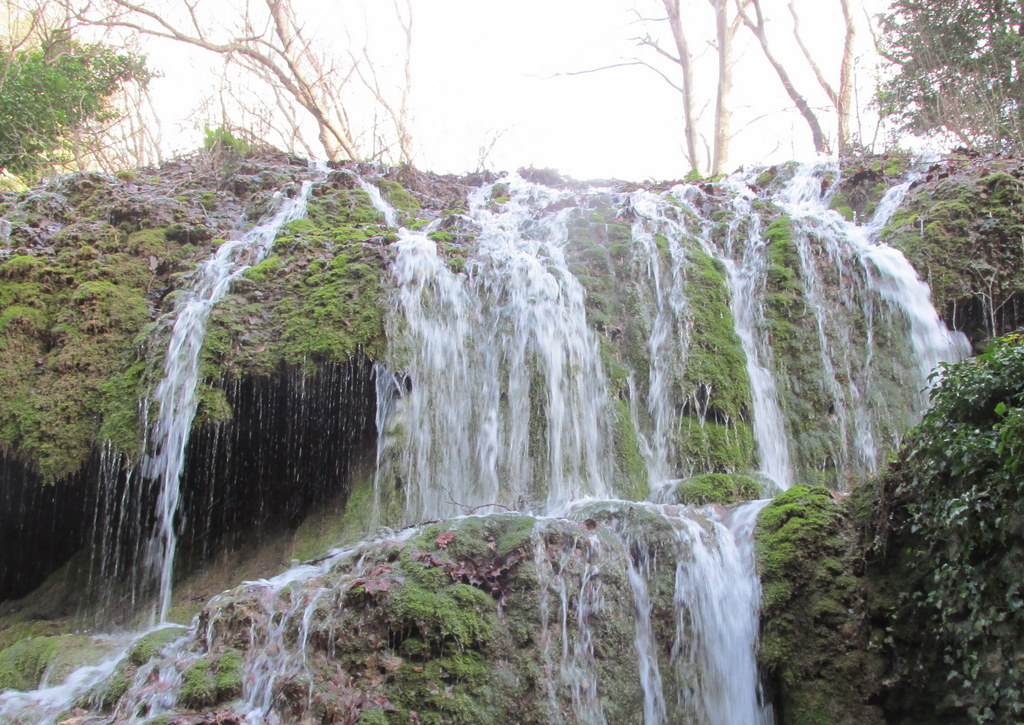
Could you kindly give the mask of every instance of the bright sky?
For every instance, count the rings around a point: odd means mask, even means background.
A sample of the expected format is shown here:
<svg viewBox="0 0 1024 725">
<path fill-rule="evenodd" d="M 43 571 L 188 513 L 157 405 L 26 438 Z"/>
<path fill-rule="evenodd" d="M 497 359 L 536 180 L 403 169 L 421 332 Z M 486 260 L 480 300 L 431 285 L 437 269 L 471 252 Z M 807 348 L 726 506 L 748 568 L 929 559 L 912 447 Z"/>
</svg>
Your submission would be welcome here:
<svg viewBox="0 0 1024 725">
<path fill-rule="evenodd" d="M 501 3 L 490 0 L 413 0 L 413 112 L 417 167 L 456 174 L 479 168 L 482 149 L 495 142 L 483 161 L 488 168 L 503 170 L 525 166 L 552 167 L 578 178 L 666 179 L 682 177 L 688 170 L 682 152 L 681 102 L 678 93 L 650 70 L 637 65 L 572 76 L 564 73 L 612 65 L 637 56 L 653 59 L 652 52 L 642 53 L 632 39 L 647 32 L 667 34 L 667 25 L 638 23 L 633 8 L 650 17 L 663 16 L 659 0 L 523 0 Z M 810 156 L 809 133 L 748 33 L 740 30 L 733 97 L 735 138 L 729 168 Z M 204 122 L 216 125 L 221 110 L 216 104 L 205 113 L 195 110 L 218 63 L 179 44 L 151 41 L 146 48 L 152 64 L 166 75 L 153 84 L 165 134 L 177 151 L 195 148 L 201 141 Z M 387 45 L 395 29 L 388 19 L 392 3 L 381 0 L 352 0 L 326 15 L 321 1 L 295 0 L 297 13 L 317 12 L 314 26 L 325 39 L 366 36 L 382 67 L 400 59 Z M 796 0 L 804 34 L 826 72 L 836 79 L 842 36 L 836 1 Z M 698 75 L 707 97 L 706 118 L 712 117 L 715 57 L 707 45 L 714 32 L 705 0 L 683 0 L 692 8 L 685 21 L 691 44 L 708 70 Z M 764 3 L 779 13 L 768 27 L 801 87 L 817 107 L 828 105 L 797 53 L 788 16 L 779 0 Z M 862 104 L 870 97 L 874 72 L 864 11 L 858 7 L 859 59 L 858 90 Z M 202 7 L 224 6 L 216 15 L 230 26 L 232 0 L 211 0 Z M 870 142 L 875 129 L 865 116 L 864 137 Z M 834 137 L 833 118 L 824 113 L 822 123 Z M 368 29 L 360 29 L 359 11 L 361 1 Z M 877 12 L 884 0 L 867 3 Z"/>
</svg>

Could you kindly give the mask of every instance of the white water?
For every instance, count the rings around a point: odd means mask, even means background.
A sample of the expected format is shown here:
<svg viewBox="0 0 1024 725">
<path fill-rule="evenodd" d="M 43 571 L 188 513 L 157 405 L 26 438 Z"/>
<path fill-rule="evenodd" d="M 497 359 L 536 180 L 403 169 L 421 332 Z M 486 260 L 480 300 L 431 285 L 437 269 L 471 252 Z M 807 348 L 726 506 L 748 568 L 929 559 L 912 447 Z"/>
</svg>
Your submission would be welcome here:
<svg viewBox="0 0 1024 725">
<path fill-rule="evenodd" d="M 122 653 L 105 659 L 97 665 L 79 668 L 70 674 L 65 681 L 59 684 L 27 692 L 11 691 L 0 693 L 0 721 L 9 725 L 51 725 L 60 714 L 65 711 L 80 698 L 111 675 L 126 653 Z"/>
<path fill-rule="evenodd" d="M 762 475 L 783 491 L 794 483 L 788 439 L 778 398 L 777 385 L 771 370 L 772 354 L 767 335 L 761 333 L 766 329 L 764 292 L 766 261 L 764 234 L 760 215 L 756 213 L 751 202 L 754 195 L 740 179 L 731 176 L 723 184 L 731 196 L 730 203 L 733 216 L 730 221 L 724 250 L 716 252 L 707 232 L 702 236 L 709 252 L 725 266 L 735 329 L 745 354 L 753 408 L 752 425 Z"/>
<path fill-rule="evenodd" d="M 670 462 L 675 457 L 671 433 L 676 421 L 676 406 L 670 394 L 675 371 L 685 368 L 688 344 L 685 287 L 681 268 L 685 259 L 681 251 L 679 241 L 685 232 L 664 214 L 664 200 L 659 196 L 645 192 L 634 192 L 630 200 L 637 217 L 632 226 L 634 250 L 654 288 L 655 314 L 648 340 L 648 350 L 650 357 L 648 390 L 646 395 L 647 407 L 653 423 L 648 454 L 648 473 L 652 486 L 659 486 L 673 478 L 674 470 Z M 670 256 L 669 269 L 663 271 L 663 259 L 655 238 L 655 233 L 664 233 Z"/>
<path fill-rule="evenodd" d="M 598 641 L 597 626 L 607 629 L 616 593 L 606 593 L 608 575 L 625 570 L 633 606 L 637 671 L 643 695 L 643 725 L 666 725 L 672 722 L 691 722 L 709 725 L 770 725 L 771 709 L 760 704 L 756 651 L 760 590 L 754 566 L 753 529 L 757 515 L 770 501 L 762 500 L 724 509 L 713 507 L 698 510 L 675 505 L 608 502 L 610 511 L 621 506 L 621 517 L 608 528 L 601 523 L 602 537 L 596 531 L 579 533 L 571 544 L 545 545 L 543 533 L 550 520 L 539 522 L 534 559 L 541 586 L 541 640 L 550 722 L 606 723 L 595 652 Z M 673 641 L 658 641 L 652 623 L 654 605 L 649 590 L 660 566 L 675 568 L 674 595 L 675 632 Z M 670 551 L 653 550 L 646 536 L 658 536 L 649 523 L 631 523 L 630 507 L 642 507 L 675 533 L 676 542 Z M 667 680 L 660 660 L 667 650 L 672 679 Z M 570 509 L 569 516 L 576 518 L 587 515 Z"/>
<path fill-rule="evenodd" d="M 52 725 L 58 716 L 65 713 L 77 703 L 88 702 L 91 692 L 111 676 L 129 653 L 132 647 L 139 639 L 155 630 L 156 628 L 126 635 L 103 635 L 95 637 L 96 645 L 112 652 L 96 664 L 82 666 L 72 671 L 60 682 L 52 685 L 48 684 L 49 673 L 45 674 L 39 689 L 23 692 L 13 690 L 0 693 L 0 723 L 7 725 Z"/>
<path fill-rule="evenodd" d="M 631 195 L 631 205 L 638 217 L 633 226 L 633 238 L 655 288 L 656 312 L 649 341 L 650 362 L 650 383 L 647 395 L 648 407 L 654 423 L 651 450 L 651 486 L 670 479 L 671 433 L 676 417 L 676 404 L 671 395 L 672 369 L 685 369 L 689 332 L 689 315 L 685 295 L 685 242 L 695 243 L 725 268 L 734 329 L 744 352 L 751 391 L 752 423 L 761 475 L 782 490 L 792 485 L 792 471 L 787 438 L 775 382 L 770 366 L 771 352 L 765 330 L 764 301 L 765 244 L 761 220 L 751 204 L 752 193 L 739 176 L 722 182 L 729 196 L 725 207 L 732 212 L 725 242 L 720 246 L 712 237 L 713 222 L 693 200 L 706 201 L 695 186 L 678 186 L 662 196 L 640 191 Z M 654 232 L 664 235 L 672 262 L 670 270 L 661 272 L 659 251 L 653 241 Z M 690 231 L 679 219 L 679 208 L 692 219 L 699 219 L 697 231 Z"/>
<path fill-rule="evenodd" d="M 400 229 L 392 271 L 396 288 L 395 318 L 390 323 L 391 366 L 409 376 L 411 389 L 396 401 L 386 431 L 398 429 L 403 440 L 396 444 L 395 476 L 403 482 L 407 522 L 443 517 L 494 504 L 510 507 L 538 506 L 546 510 L 585 495 L 606 496 L 611 469 L 611 439 L 605 423 L 607 394 L 596 334 L 586 323 L 583 288 L 568 270 L 562 247 L 566 238 L 566 213 L 538 214 L 536 210 L 566 199 L 569 193 L 535 185 L 513 176 L 508 181 L 510 200 L 498 206 L 490 202 L 490 186 L 476 190 L 469 199 L 469 217 L 479 228 L 477 245 L 463 275 L 451 271 L 427 232 Z M 543 419 L 543 445 L 531 440 L 531 421 Z"/>
<path fill-rule="evenodd" d="M 685 516 L 683 530 L 692 548 L 692 561 L 678 563 L 676 577 L 677 639 L 672 651 L 678 667 L 698 676 L 698 684 L 688 711 L 694 713 L 694 721 L 716 725 L 738 723 L 765 724 L 769 720 L 758 700 L 759 685 L 756 656 L 760 591 L 753 555 L 753 530 L 757 515 L 769 500 L 746 503 L 722 516 L 722 511 L 712 507 L 707 510 L 710 520 L 709 531 Z"/>
<path fill-rule="evenodd" d="M 540 539 L 533 553 L 541 588 L 541 642 L 544 665 L 544 680 L 547 686 L 548 711 L 551 723 L 566 720 L 560 693 L 566 690 L 570 693 L 569 707 L 575 722 L 599 725 L 607 722 L 598 690 L 597 667 L 594 651 L 594 636 L 589 624 L 590 617 L 604 608 L 601 572 L 603 548 L 595 536 L 589 536 L 579 542 L 580 549 L 562 549 L 551 553 Z M 578 575 L 570 574 L 569 569 L 581 568 Z"/>
<path fill-rule="evenodd" d="M 931 305 L 930 292 L 901 252 L 877 241 L 877 235 L 895 211 L 910 185 L 909 181 L 888 191 L 869 224 L 862 226 L 847 221 L 828 208 L 831 190 L 822 180 L 826 174 L 836 175 L 832 166 L 803 165 L 775 200 L 794 221 L 794 240 L 801 259 L 801 276 L 806 300 L 815 315 L 824 379 L 835 408 L 834 416 L 839 430 L 840 466 L 859 476 L 874 471 L 882 454 L 874 432 L 879 417 L 870 399 L 883 393 L 873 390 L 875 358 L 875 322 L 881 315 L 898 316 L 908 328 L 908 361 L 913 368 L 905 372 L 905 381 L 918 412 L 925 408 L 929 374 L 940 361 L 956 362 L 968 352 L 967 338 L 946 328 Z M 857 340 L 854 313 L 865 319 L 865 337 L 863 343 Z"/>
<path fill-rule="evenodd" d="M 357 182 L 360 187 L 369 197 L 373 206 L 384 215 L 386 225 L 391 228 L 396 228 L 398 227 L 396 210 L 389 204 L 384 199 L 378 187 L 357 176 Z"/>
<path fill-rule="evenodd" d="M 280 228 L 304 213 L 312 182 L 305 181 L 296 196 L 282 200 L 279 210 L 272 218 L 249 231 L 239 239 L 223 242 L 213 257 L 199 266 L 193 288 L 187 291 L 179 302 L 164 365 L 164 374 L 152 397 L 158 406 L 158 416 L 149 434 L 154 450 L 143 462 L 144 475 L 158 484 L 157 515 L 158 528 L 151 540 L 149 558 L 151 570 L 159 577 L 156 621 L 164 622 L 170 609 L 175 555 L 177 542 L 176 523 L 180 496 L 180 482 L 186 448 L 197 405 L 195 393 L 199 378 L 199 359 L 209 317 L 214 306 L 227 293 L 233 280 L 249 267 L 260 262 L 269 250 Z"/>
</svg>

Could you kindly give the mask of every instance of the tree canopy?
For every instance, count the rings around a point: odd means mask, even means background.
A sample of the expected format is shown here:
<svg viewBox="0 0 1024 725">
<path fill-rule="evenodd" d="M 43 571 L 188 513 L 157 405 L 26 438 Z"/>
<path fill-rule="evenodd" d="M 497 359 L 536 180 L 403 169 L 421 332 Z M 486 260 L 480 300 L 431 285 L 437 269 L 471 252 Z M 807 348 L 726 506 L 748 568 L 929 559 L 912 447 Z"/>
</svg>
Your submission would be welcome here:
<svg viewBox="0 0 1024 725">
<path fill-rule="evenodd" d="M 882 113 L 895 119 L 904 130 L 924 137 L 951 136 L 967 147 L 982 151 L 1024 153 L 1024 66 L 1024 10 L 1020 2 L 1005 0 L 894 0 L 891 12 L 881 17 L 880 51 L 898 67 L 895 76 L 879 85 L 879 100 Z"/>
<path fill-rule="evenodd" d="M 126 83 L 132 81 L 145 84 L 150 78 L 142 59 L 131 54 L 121 54 L 102 44 L 81 44 L 69 38 L 66 33 L 55 33 L 41 47 L 19 50 L 0 48 L 3 67 L 0 71 L 0 167 L 29 180 L 35 180 L 45 169 L 72 161 L 74 152 L 73 136 L 91 123 L 111 120 L 114 113 L 108 102 Z"/>
</svg>

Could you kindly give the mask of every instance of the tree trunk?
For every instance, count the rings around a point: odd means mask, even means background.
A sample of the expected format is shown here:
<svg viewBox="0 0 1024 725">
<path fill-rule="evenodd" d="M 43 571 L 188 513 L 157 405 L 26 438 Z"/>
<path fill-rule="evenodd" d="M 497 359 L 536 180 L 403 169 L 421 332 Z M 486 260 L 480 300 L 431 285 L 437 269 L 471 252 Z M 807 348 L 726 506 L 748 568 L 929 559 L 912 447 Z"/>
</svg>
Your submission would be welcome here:
<svg viewBox="0 0 1024 725">
<path fill-rule="evenodd" d="M 851 110 L 853 106 L 853 49 L 855 33 L 855 28 L 849 7 L 849 0 L 839 0 L 845 25 L 845 34 L 840 73 L 839 91 L 836 100 L 836 108 L 838 116 L 838 153 L 843 156 L 851 151 L 851 136 L 850 132 Z"/>
<path fill-rule="evenodd" d="M 709 0 L 715 12 L 715 16 L 718 57 L 718 77 L 715 107 L 714 133 L 712 150 L 711 175 L 716 176 L 722 173 L 728 158 L 729 146 L 731 138 L 731 119 L 732 113 L 728 99 L 732 89 L 732 40 L 739 25 L 728 22 L 727 0 Z"/>
<path fill-rule="evenodd" d="M 700 171 L 703 165 L 699 153 L 699 149 L 697 141 L 697 127 L 694 108 L 693 58 L 682 25 L 679 4 L 679 0 L 663 0 L 664 5 L 676 47 L 678 57 L 677 61 L 680 66 L 683 78 L 682 91 L 682 97 L 684 109 L 684 128 L 686 152 L 692 169 Z"/>
</svg>

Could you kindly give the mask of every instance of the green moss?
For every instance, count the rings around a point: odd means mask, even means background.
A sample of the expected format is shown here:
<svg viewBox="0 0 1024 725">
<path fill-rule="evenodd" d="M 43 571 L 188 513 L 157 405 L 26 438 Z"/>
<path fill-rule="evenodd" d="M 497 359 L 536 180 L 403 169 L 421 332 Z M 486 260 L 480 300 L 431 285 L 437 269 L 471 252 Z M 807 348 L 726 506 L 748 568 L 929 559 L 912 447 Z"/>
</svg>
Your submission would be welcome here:
<svg viewBox="0 0 1024 725">
<path fill-rule="evenodd" d="M 103 386 L 130 362 L 126 355 L 130 342 L 149 319 L 149 311 L 141 289 L 104 280 L 91 280 L 78 283 L 69 271 L 58 276 L 49 274 L 41 284 L 28 286 L 21 282 L 1 282 L 0 300 L 5 301 L 0 318 L 4 336 L 0 343 L 0 443 L 8 451 L 19 451 L 34 464 L 45 480 L 56 480 L 76 470 L 88 457 L 107 399 Z"/>
<path fill-rule="evenodd" d="M 162 257 L 167 254 L 169 250 L 167 242 L 165 229 L 159 228 L 150 228 L 137 231 L 129 235 L 126 241 L 126 249 L 132 253 Z"/>
<path fill-rule="evenodd" d="M 746 369 L 746 360 L 732 320 L 724 271 L 719 263 L 700 250 L 690 250 L 688 254 L 687 283 L 688 310 L 691 317 L 691 328 L 682 386 L 686 402 L 676 430 L 677 448 L 683 460 L 691 463 L 689 469 L 713 472 L 737 472 L 753 467 L 754 448 L 752 430 L 749 423 L 750 389 Z"/>
<path fill-rule="evenodd" d="M 436 654 L 446 651 L 446 645 L 451 644 L 460 649 L 486 649 L 492 642 L 496 623 L 494 619 L 494 603 L 490 596 L 475 587 L 457 583 L 438 589 L 422 585 L 419 581 L 408 580 L 394 587 L 389 598 L 390 615 L 401 632 L 417 632 Z"/>
<path fill-rule="evenodd" d="M 949 171 L 916 187 L 880 234 L 885 241 L 901 249 L 929 285 L 937 309 L 951 313 L 954 305 L 964 308 L 973 300 L 984 308 L 991 304 L 997 308 L 1024 288 L 1024 251 L 1017 242 L 1024 233 L 1024 184 L 1013 175 L 998 171 L 992 173 L 991 165 L 979 164 L 977 168 L 957 169 L 952 161 Z M 966 323 L 968 334 L 976 340 L 993 333 L 983 319 Z M 985 292 L 979 294 L 979 281 Z M 999 334 L 1008 330 L 995 330 Z"/>
<path fill-rule="evenodd" d="M 686 364 L 685 380 L 695 407 L 706 412 L 706 416 L 727 426 L 749 419 L 750 391 L 746 368 L 746 358 L 736 333 L 729 302 L 724 270 L 720 263 L 699 250 L 691 250 L 686 286 L 691 322 L 690 344 Z"/>
<path fill-rule="evenodd" d="M 465 257 L 458 256 L 454 256 L 447 259 L 446 263 L 450 271 L 456 274 L 460 274 L 465 271 L 466 263 Z"/>
<path fill-rule="evenodd" d="M 148 633 L 135 642 L 127 656 L 129 662 L 136 666 L 141 666 L 157 655 L 167 645 L 185 636 L 186 631 L 179 627 L 165 627 Z"/>
<path fill-rule="evenodd" d="M 746 475 L 702 474 L 682 481 L 675 487 L 675 499 L 678 503 L 698 505 L 717 504 L 725 505 L 741 501 L 756 499 L 761 495 L 760 487 L 754 479 Z"/>
<path fill-rule="evenodd" d="M 624 499 L 638 501 L 647 499 L 649 491 L 646 463 L 641 452 L 637 435 L 627 401 L 619 399 L 615 404 L 614 437 L 616 474 L 614 490 L 617 496 Z"/>
<path fill-rule="evenodd" d="M 243 657 L 241 653 L 236 650 L 230 650 L 220 655 L 216 661 L 213 688 L 214 697 L 217 702 L 226 702 L 242 695 L 242 677 Z"/>
<path fill-rule="evenodd" d="M 396 671 L 392 694 L 392 701 L 406 712 L 400 714 L 400 718 L 409 718 L 409 711 L 418 713 L 418 720 L 424 723 L 451 723 L 468 725 L 486 722 L 496 722 L 501 714 L 495 710 L 495 701 L 488 683 L 493 676 L 493 665 L 474 651 L 445 657 L 432 659 L 421 665 L 407 663 Z"/>
<path fill-rule="evenodd" d="M 179 700 L 189 708 L 198 709 L 208 707 L 215 703 L 215 693 L 210 659 L 201 658 L 189 665 L 183 674 Z"/>
<path fill-rule="evenodd" d="M 130 363 L 104 381 L 100 386 L 103 416 L 97 438 L 110 442 L 116 450 L 126 454 L 130 460 L 137 460 L 141 453 L 142 427 L 140 404 L 146 394 L 148 364 L 140 359 Z"/>
<path fill-rule="evenodd" d="M 196 397 L 197 405 L 195 421 L 196 425 L 214 425 L 231 420 L 233 413 L 232 409 L 227 399 L 225 391 L 221 388 L 202 383 L 196 387 Z"/>
<path fill-rule="evenodd" d="M 212 211 L 217 209 L 219 205 L 219 200 L 217 192 L 212 190 L 208 190 L 200 193 L 197 198 L 199 204 L 208 211 Z"/>
<path fill-rule="evenodd" d="M 762 619 L 760 659 L 778 693 L 784 724 L 853 723 L 880 722 L 877 712 L 866 704 L 872 692 L 880 686 L 881 659 L 871 652 L 866 640 L 871 634 L 862 627 L 863 607 L 858 581 L 848 573 L 852 565 L 852 536 L 846 509 L 826 488 L 795 486 L 782 493 L 761 512 L 756 528 L 756 556 L 762 583 Z"/>
<path fill-rule="evenodd" d="M 336 190 L 316 197 L 310 202 L 307 219 L 292 224 L 276 239 L 271 255 L 244 275 L 245 281 L 223 300 L 211 317 L 203 352 L 204 370 L 233 378 L 245 374 L 265 375 L 283 365 L 303 367 L 311 372 L 321 363 L 345 361 L 360 351 L 372 356 L 379 353 L 384 340 L 381 281 L 384 275 L 384 255 L 379 245 L 383 219 L 363 192 Z"/>
<path fill-rule="evenodd" d="M 414 196 L 405 189 L 396 181 L 382 177 L 377 177 L 372 181 L 380 190 L 385 200 L 394 208 L 409 218 L 414 218 L 420 210 L 420 205 Z"/>
<path fill-rule="evenodd" d="M 45 269 L 44 263 L 35 257 L 28 255 L 16 255 L 0 266 L 0 278 L 11 280 L 23 280 L 32 278 Z"/>
<path fill-rule="evenodd" d="M 853 222 L 855 218 L 855 213 L 853 209 L 845 203 L 845 199 L 840 195 L 837 194 L 832 200 L 830 204 L 830 208 L 838 213 L 847 221 Z"/>
<path fill-rule="evenodd" d="M 901 176 L 905 174 L 910 165 L 911 160 L 909 156 L 890 156 L 885 160 L 885 164 L 882 171 L 886 176 Z"/>
<path fill-rule="evenodd" d="M 101 683 L 90 691 L 82 704 L 87 706 L 93 704 L 97 705 L 101 712 L 110 712 L 129 689 L 132 683 L 132 678 L 128 670 L 124 668 L 118 668 L 111 677 Z"/>
<path fill-rule="evenodd" d="M 21 690 L 31 690 L 37 687 L 47 667 L 59 653 L 61 644 L 61 637 L 43 637 L 26 639 L 18 642 L 0 652 L 0 691 L 8 689 Z"/>
</svg>

